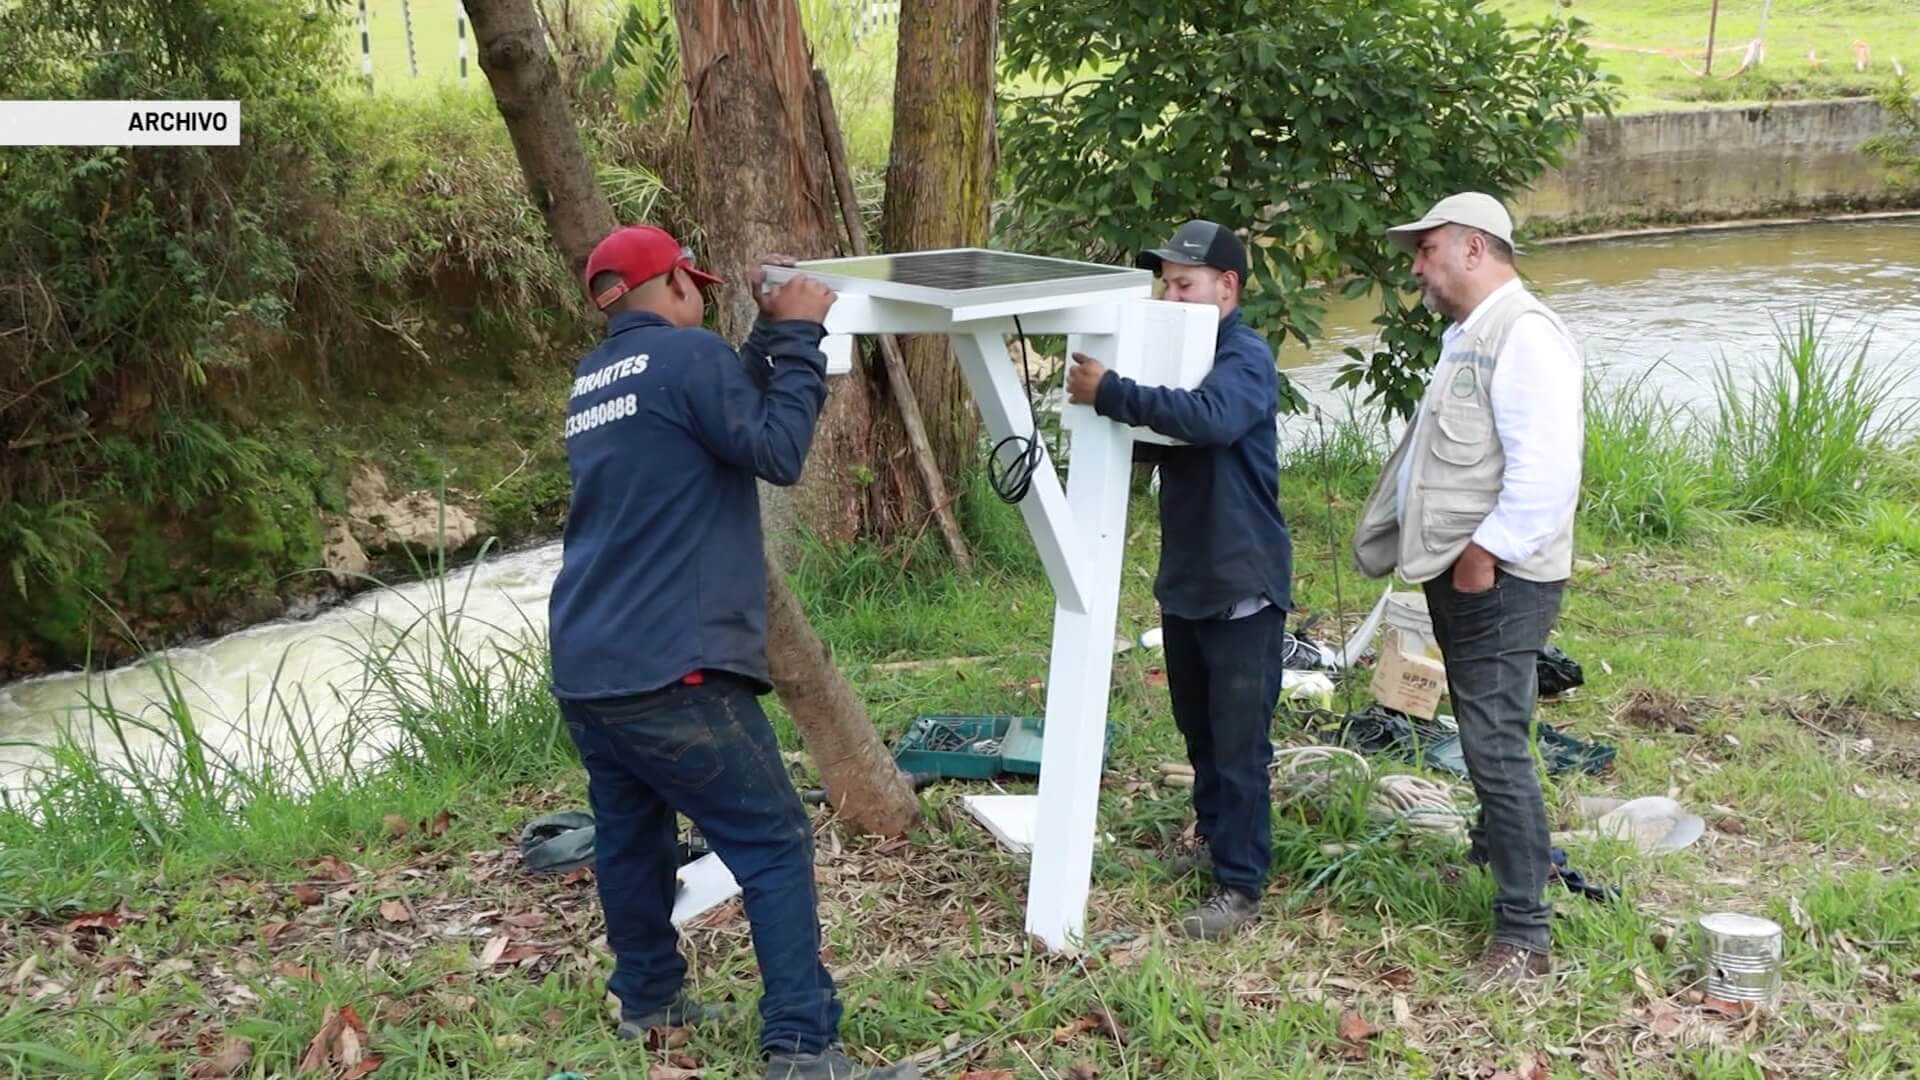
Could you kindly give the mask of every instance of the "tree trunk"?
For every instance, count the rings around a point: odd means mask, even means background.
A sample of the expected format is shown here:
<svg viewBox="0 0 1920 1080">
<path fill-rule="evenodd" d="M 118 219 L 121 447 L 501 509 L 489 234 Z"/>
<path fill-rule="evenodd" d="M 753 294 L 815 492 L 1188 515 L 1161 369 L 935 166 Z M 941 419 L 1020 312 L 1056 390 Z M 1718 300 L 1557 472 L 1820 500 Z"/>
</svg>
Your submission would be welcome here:
<svg viewBox="0 0 1920 1080">
<path fill-rule="evenodd" d="M 738 341 L 756 313 L 744 284 L 747 274 L 766 253 L 780 252 L 804 259 L 831 256 L 835 247 L 829 170 L 817 121 L 809 52 L 796 0 L 672 0 L 691 112 L 691 134 L 698 180 L 696 195 L 707 261 L 732 283 L 715 316 L 721 333 Z M 769 528 L 778 540 L 800 526 L 841 542 L 859 535 L 871 509 L 873 394 L 870 372 L 861 364 L 854 373 L 834 381 L 799 485 L 763 498 Z"/>
<path fill-rule="evenodd" d="M 486 76 L 508 131 L 533 201 L 543 214 L 554 240 L 578 281 L 593 246 L 615 226 L 614 215 L 582 148 L 556 64 L 548 49 L 540 18 L 531 0 L 464 0 L 474 32 L 480 67 Z"/>
<path fill-rule="evenodd" d="M 546 215 L 554 243 L 575 270 L 583 269 L 592 248 L 615 224 L 611 208 L 582 149 L 531 0 L 463 0 L 475 30 L 481 60 L 514 143 L 531 193 Z M 766 555 L 769 621 L 768 658 L 777 692 L 806 742 L 831 799 L 849 825 L 862 832 L 898 836 L 916 820 L 919 807 L 905 778 L 894 765 L 860 703 L 789 590 L 778 558 Z M 752 310 L 742 274 L 737 291 Z M 749 322 L 739 322 L 742 336 Z"/>
<path fill-rule="evenodd" d="M 886 251 L 985 246 L 989 236 L 991 198 L 997 160 L 994 120 L 998 0 L 903 0 L 900 12 L 893 130 L 882 233 Z M 978 413 L 945 336 L 903 337 L 907 367 L 940 469 L 950 486 L 961 487 L 980 461 Z M 903 444 L 896 418 L 884 417 L 875 445 L 885 447 Z M 910 473 L 890 472 L 906 493 L 918 494 Z"/>
<path fill-rule="evenodd" d="M 796 598 L 787 587 L 776 555 L 767 553 L 769 625 L 786 627 L 789 631 L 768 644 L 769 669 L 778 691 L 822 776 L 837 812 L 860 831 L 892 836 L 904 834 L 919 817 L 919 804 L 905 778 L 876 734 L 859 699 L 834 664 L 829 647 L 813 632 Z M 860 778 L 862 782 L 848 783 L 844 778 Z M 830 778 L 843 777 L 838 785 Z"/>
</svg>

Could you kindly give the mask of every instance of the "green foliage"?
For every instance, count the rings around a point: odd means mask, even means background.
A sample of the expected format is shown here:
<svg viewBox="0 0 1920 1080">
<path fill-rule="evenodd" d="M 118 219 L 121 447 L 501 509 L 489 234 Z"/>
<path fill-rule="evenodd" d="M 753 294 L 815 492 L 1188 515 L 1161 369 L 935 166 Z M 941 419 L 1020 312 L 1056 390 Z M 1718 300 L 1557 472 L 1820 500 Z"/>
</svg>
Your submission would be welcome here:
<svg viewBox="0 0 1920 1080">
<path fill-rule="evenodd" d="M 92 508 L 76 500 L 64 499 L 36 506 L 17 501 L 0 501 L 0 551 L 7 554 L 6 568 L 8 580 L 23 598 L 28 595 L 32 578 L 60 579 L 77 573 L 84 555 L 104 555 L 108 548 L 96 529 L 96 520 Z"/>
<path fill-rule="evenodd" d="M 675 98 L 681 87 L 680 63 L 671 5 L 664 0 L 629 0 L 614 31 L 606 59 L 587 76 L 587 84 L 596 89 L 612 89 L 622 71 L 631 71 L 622 102 L 632 120 L 646 120 Z"/>
<path fill-rule="evenodd" d="M 1001 126 L 1002 154 L 1020 209 L 1007 228 L 1028 246 L 1112 260 L 1158 241 L 1180 220 L 1203 215 L 1251 237 L 1250 318 L 1310 344 L 1320 332 L 1320 283 L 1352 279 L 1351 294 L 1381 289 L 1383 348 L 1356 361 L 1343 378 L 1402 415 L 1411 411 L 1436 349 L 1433 318 L 1399 297 L 1410 285 L 1409 266 L 1385 246 L 1383 228 L 1420 215 L 1438 196 L 1464 188 L 1513 195 L 1555 162 L 1586 116 L 1610 109 L 1611 91 L 1572 23 L 1553 21 L 1518 30 L 1473 0 L 1214 0 L 1176 5 L 1080 0 L 1009 0 L 1002 25 L 1008 75 L 1032 75 L 1056 88 L 1012 97 Z"/>
<path fill-rule="evenodd" d="M 1772 521 L 1835 521 L 1855 518 L 1869 495 L 1870 464 L 1886 449 L 1893 434 L 1907 429 L 1915 407 L 1898 396 L 1903 384 L 1895 372 L 1868 368 L 1869 335 L 1834 338 L 1829 323 L 1804 310 L 1792 325 L 1776 327 L 1778 346 L 1775 362 L 1757 371 L 1738 373 L 1724 360 L 1716 367 L 1717 417 L 1711 436 L 1713 471 L 1729 485 L 1733 510 L 1746 516 Z"/>
<path fill-rule="evenodd" d="M 1885 86 L 1880 95 L 1880 100 L 1887 114 L 1888 126 L 1886 131 L 1866 141 L 1862 148 L 1880 157 L 1887 163 L 1893 183 L 1911 187 L 1920 187 L 1920 104 L 1914 84 L 1904 73 Z"/>
<path fill-rule="evenodd" d="M 468 467 L 460 479 L 481 491 L 522 462 L 520 419 L 544 410 L 538 373 L 584 338 L 586 325 L 492 103 L 484 94 L 428 93 L 403 101 L 364 97 L 340 81 L 339 6 L 243 0 L 0 1 L 0 98 L 238 98 L 246 103 L 240 148 L 12 148 L 0 150 L 0 573 L 1 651 L 76 664 L 111 634 L 99 601 L 141 618 L 201 621 L 277 593 L 287 598 L 319 582 L 287 576 L 320 563 L 318 511 L 342 511 L 346 460 L 370 457 L 391 468 L 421 443 L 463 428 L 467 411 L 492 421 L 481 434 L 441 448 Z M 610 185 L 624 210 L 673 213 L 670 191 L 646 167 L 650 145 L 602 115 L 586 129 L 590 149 L 623 164 Z M 435 385 L 512 386 L 505 396 L 428 396 Z M 403 440 L 378 437 L 385 411 L 413 408 Z M 551 454 L 526 464 L 526 481 L 550 477 Z"/>
<path fill-rule="evenodd" d="M 0 98 L 237 99 L 247 102 L 243 148 L 23 148 L 0 154 L 0 322 L 18 327 L 0 338 L 0 437 L 0 500 L 18 500 L 66 527 L 0 530 L 0 555 L 15 569 L 13 587 L 24 592 L 21 570 L 53 580 L 98 539 L 73 510 L 89 479 L 107 493 L 130 491 L 185 504 L 260 478 L 260 444 L 224 433 L 204 419 L 200 398 L 211 379 L 250 368 L 286 328 L 298 281 L 302 228 L 289 214 L 306 157 L 327 150 L 335 109 L 327 90 L 337 66 L 332 4 L 292 6 L 266 0 L 138 0 L 128 3 L 21 0 L 0 7 Z"/>
<path fill-rule="evenodd" d="M 1878 498 L 1868 505 L 1862 521 L 1860 532 L 1865 543 L 1874 550 L 1898 555 L 1908 558 L 1920 558 L 1920 511 L 1906 503 Z"/>
</svg>

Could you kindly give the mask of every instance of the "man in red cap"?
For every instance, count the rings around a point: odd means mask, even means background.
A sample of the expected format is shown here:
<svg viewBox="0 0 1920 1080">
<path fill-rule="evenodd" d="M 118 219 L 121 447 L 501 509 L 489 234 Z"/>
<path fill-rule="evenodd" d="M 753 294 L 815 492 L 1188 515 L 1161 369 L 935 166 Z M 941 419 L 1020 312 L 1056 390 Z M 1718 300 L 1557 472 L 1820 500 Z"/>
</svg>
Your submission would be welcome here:
<svg viewBox="0 0 1920 1080">
<path fill-rule="evenodd" d="M 670 917 L 676 896 L 677 812 L 689 817 L 740 883 L 764 986 L 760 1043 L 770 1080 L 843 1080 L 918 1076 L 911 1065 L 873 1070 L 855 1065 L 836 1046 L 841 1003 L 821 961 L 811 828 L 757 697 L 771 689 L 766 658 L 765 574 L 756 480 L 789 486 L 798 480 L 826 393 L 822 322 L 836 297 L 821 282 L 802 276 L 765 295 L 757 271 L 751 284 L 761 313 L 741 353 L 703 327 L 703 288 L 717 284 L 664 229 L 640 225 L 616 230 L 595 247 L 585 271 L 587 293 L 608 318 L 604 340 L 577 366 L 564 431 L 573 486 L 562 564 L 549 601 L 553 689 L 589 777 L 598 888 L 616 966 L 608 987 L 622 1002 L 621 1036 L 718 1017 L 684 992 L 685 966 Z"/>
</svg>

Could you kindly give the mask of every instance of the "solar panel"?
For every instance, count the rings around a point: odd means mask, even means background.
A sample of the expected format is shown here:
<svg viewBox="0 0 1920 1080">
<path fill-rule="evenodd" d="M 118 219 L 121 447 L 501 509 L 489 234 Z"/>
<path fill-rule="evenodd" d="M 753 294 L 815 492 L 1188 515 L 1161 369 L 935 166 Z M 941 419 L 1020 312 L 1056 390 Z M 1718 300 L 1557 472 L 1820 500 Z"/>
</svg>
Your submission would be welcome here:
<svg viewBox="0 0 1920 1080">
<path fill-rule="evenodd" d="M 981 249 L 951 249 L 799 262 L 797 270 L 818 278 L 837 291 L 949 307 L 1114 290 L 1138 294 L 1152 283 L 1150 271 L 1095 263 Z M 777 283 L 795 275 L 796 269 L 767 267 L 769 281 Z"/>
</svg>

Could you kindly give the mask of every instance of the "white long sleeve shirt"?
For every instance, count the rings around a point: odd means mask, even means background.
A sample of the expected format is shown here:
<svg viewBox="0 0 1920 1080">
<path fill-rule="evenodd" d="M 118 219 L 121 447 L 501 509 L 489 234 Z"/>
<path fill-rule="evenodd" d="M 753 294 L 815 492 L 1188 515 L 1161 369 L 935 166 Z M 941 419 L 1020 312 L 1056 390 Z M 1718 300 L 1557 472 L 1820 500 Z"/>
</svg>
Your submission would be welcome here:
<svg viewBox="0 0 1920 1080">
<path fill-rule="evenodd" d="M 1577 503 L 1582 467 L 1582 360 L 1574 345 L 1543 318 L 1523 318 L 1516 322 L 1501 348 L 1489 390 L 1495 428 L 1505 456 L 1501 490 L 1495 508 L 1476 529 L 1472 540 L 1503 562 L 1520 563 L 1535 554 L 1570 518 Z M 1489 294 L 1463 321 L 1448 326 L 1442 337 L 1442 356 L 1498 301 L 1524 286 L 1517 278 Z M 1413 459 L 1403 460 L 1397 481 L 1396 506 L 1405 506 Z M 1427 411 L 1422 408 L 1416 422 L 1424 426 Z"/>
</svg>

